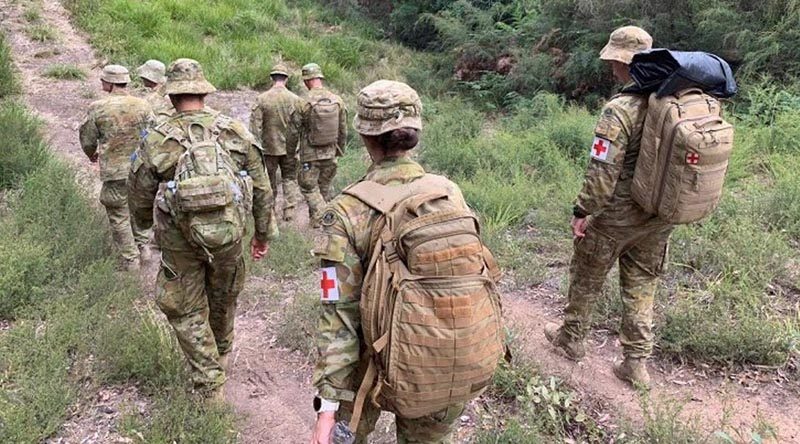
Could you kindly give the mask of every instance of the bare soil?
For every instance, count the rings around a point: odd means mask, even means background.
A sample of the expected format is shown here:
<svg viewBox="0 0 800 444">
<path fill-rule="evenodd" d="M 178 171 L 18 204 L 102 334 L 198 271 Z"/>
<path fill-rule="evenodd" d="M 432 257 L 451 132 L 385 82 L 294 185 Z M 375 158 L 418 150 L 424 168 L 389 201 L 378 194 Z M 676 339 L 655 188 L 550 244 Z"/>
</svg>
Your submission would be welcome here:
<svg viewBox="0 0 800 444">
<path fill-rule="evenodd" d="M 314 418 L 310 403 L 313 393 L 309 381 L 312 368 L 307 359 L 275 346 L 273 327 L 280 319 L 280 308 L 263 302 L 263 294 L 280 289 L 280 283 L 254 276 L 248 280 L 238 313 L 230 379 L 226 387 L 226 398 L 240 416 L 241 441 L 245 443 L 305 443 Z M 51 147 L 75 167 L 76 178 L 93 197 L 100 187 L 97 172 L 86 160 L 78 144 L 77 129 L 90 102 L 100 96 L 99 69 L 101 63 L 84 36 L 72 27 L 68 14 L 57 0 L 43 0 L 43 18 L 60 35 L 57 41 L 49 43 L 31 42 L 24 33 L 26 24 L 20 2 L 0 0 L 3 30 L 8 36 L 24 86 L 23 100 L 29 108 L 43 119 Z M 715 376 L 703 368 L 674 366 L 657 360 L 650 366 L 655 381 L 651 396 L 655 402 L 685 401 L 682 416 L 696 419 L 710 431 L 717 430 L 723 416 L 734 429 L 749 430 L 763 419 L 777 429 L 780 443 L 800 442 L 799 402 L 796 393 L 785 390 L 775 372 L 764 371 L 761 379 Z M 598 405 L 610 406 L 613 415 L 639 422 L 643 416 L 638 395 L 614 377 L 611 371 L 612 363 L 622 357 L 615 336 L 600 331 L 593 337 L 591 351 L 585 360 L 577 364 L 557 355 L 542 334 L 544 324 L 558 321 L 560 300 L 557 287 L 545 285 L 535 288 L 508 288 L 503 306 L 509 323 L 520 339 L 522 351 L 545 373 L 558 376 L 587 398 L 596 399 Z M 98 443 L 127 441 L 116 433 L 116 412 L 125 405 L 146 410 L 147 400 L 129 387 L 103 387 L 84 398 L 52 442 Z M 210 98 L 209 105 L 246 122 L 256 91 L 223 91 Z M 42 77 L 42 73 L 53 63 L 76 64 L 88 73 L 86 81 L 66 81 Z M 391 442 L 390 418 L 385 418 L 379 427 L 381 436 L 375 441 Z M 472 418 L 464 418 L 465 430 L 474 425 Z M 307 218 L 302 216 L 296 226 L 304 228 Z M 152 271 L 145 286 L 152 289 Z M 298 215 L 306 213 L 302 207 Z"/>
</svg>

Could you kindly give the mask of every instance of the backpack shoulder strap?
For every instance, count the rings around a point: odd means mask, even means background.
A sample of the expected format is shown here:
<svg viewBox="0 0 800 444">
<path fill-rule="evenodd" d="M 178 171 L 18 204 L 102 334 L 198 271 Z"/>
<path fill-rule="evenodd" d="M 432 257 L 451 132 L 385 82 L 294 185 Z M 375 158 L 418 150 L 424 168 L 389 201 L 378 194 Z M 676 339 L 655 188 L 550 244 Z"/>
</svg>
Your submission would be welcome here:
<svg viewBox="0 0 800 444">
<path fill-rule="evenodd" d="M 387 214 L 399 202 L 416 194 L 426 193 L 427 194 L 439 194 L 442 198 L 448 195 L 443 177 L 430 174 L 426 174 L 420 178 L 410 183 L 394 186 L 388 186 L 369 180 L 364 180 L 348 187 L 341 192 L 354 197 L 383 214 Z"/>
</svg>

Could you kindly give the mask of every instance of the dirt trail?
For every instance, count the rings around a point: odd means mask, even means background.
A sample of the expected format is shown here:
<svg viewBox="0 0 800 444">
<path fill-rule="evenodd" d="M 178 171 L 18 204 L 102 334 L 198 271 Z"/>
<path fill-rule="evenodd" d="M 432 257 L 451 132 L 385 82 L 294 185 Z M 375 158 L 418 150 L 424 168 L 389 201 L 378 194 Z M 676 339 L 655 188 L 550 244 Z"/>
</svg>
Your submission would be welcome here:
<svg viewBox="0 0 800 444">
<path fill-rule="evenodd" d="M 97 173 L 85 159 L 77 143 L 77 128 L 89 103 L 99 96 L 99 62 L 86 39 L 71 26 L 67 13 L 56 0 L 43 0 L 43 18 L 59 33 L 59 40 L 51 43 L 31 42 L 24 33 L 25 23 L 19 2 L 0 0 L 3 28 L 9 37 L 17 65 L 23 77 L 25 103 L 45 121 L 50 143 L 55 151 L 74 165 L 78 180 L 95 194 L 99 188 Z M 269 327 L 276 308 L 260 304 L 260 296 L 279 284 L 252 276 L 248 281 L 237 318 L 237 337 L 226 398 L 242 417 L 241 436 L 244 443 L 284 443 L 304 442 L 313 420 L 308 404 L 312 394 L 308 381 L 310 366 L 301 359 L 274 347 Z M 619 347 L 603 336 L 583 363 L 574 364 L 556 355 L 542 335 L 544 324 L 560 317 L 549 300 L 559 297 L 555 288 L 541 288 L 536 290 L 512 291 L 507 294 L 504 303 L 508 319 L 520 338 L 523 349 L 545 373 L 559 376 L 588 397 L 604 401 L 621 415 L 636 420 L 641 418 L 641 408 L 636 395 L 613 377 L 610 366 L 620 355 Z M 731 426 L 748 431 L 761 417 L 778 429 L 780 443 L 800 442 L 800 424 L 797 419 L 799 400 L 771 384 L 763 384 L 755 390 L 748 390 L 734 382 L 726 383 L 724 379 L 705 377 L 696 369 L 666 370 L 657 363 L 652 366 L 655 382 L 652 397 L 659 401 L 674 399 L 687 402 L 683 414 L 698 417 L 712 431 L 727 410 Z M 256 92 L 252 91 L 218 92 L 209 101 L 210 106 L 246 121 Z M 86 81 L 64 81 L 42 77 L 44 70 L 54 63 L 76 64 L 88 73 Z M 71 437 L 80 442 L 91 442 L 97 431 L 72 432 Z"/>
</svg>

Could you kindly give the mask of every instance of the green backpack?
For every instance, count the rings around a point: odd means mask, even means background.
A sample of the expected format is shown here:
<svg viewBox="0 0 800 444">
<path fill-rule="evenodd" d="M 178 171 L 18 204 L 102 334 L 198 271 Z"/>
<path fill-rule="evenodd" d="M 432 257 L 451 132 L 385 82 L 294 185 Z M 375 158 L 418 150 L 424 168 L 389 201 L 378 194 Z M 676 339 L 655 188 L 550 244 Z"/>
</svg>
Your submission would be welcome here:
<svg viewBox="0 0 800 444">
<path fill-rule="evenodd" d="M 252 180 L 246 171 L 240 170 L 229 154 L 218 142 L 219 132 L 218 128 L 225 127 L 226 117 L 218 116 L 209 128 L 204 127 L 198 123 L 191 123 L 186 134 L 168 123 L 161 125 L 158 130 L 167 136 L 178 141 L 186 150 L 178 159 L 173 180 L 168 182 L 165 192 L 165 196 L 176 224 L 188 240 L 205 251 L 212 258 L 211 252 L 240 241 L 244 235 L 248 215 L 252 208 L 253 189 Z M 200 126 L 204 135 L 201 139 L 195 137 L 192 130 L 196 126 Z"/>
</svg>

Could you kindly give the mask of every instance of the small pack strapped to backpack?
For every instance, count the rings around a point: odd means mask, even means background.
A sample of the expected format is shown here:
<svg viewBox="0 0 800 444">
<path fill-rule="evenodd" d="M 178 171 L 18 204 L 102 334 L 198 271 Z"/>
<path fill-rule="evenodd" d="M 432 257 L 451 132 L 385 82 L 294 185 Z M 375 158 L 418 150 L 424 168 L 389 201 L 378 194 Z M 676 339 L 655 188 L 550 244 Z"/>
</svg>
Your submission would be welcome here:
<svg viewBox="0 0 800 444">
<path fill-rule="evenodd" d="M 733 146 L 734 128 L 722 118 L 722 108 L 719 100 L 697 89 L 693 88 L 659 98 L 654 92 L 650 97 L 642 135 L 641 146 L 634 173 L 631 192 L 634 200 L 646 211 L 674 224 L 685 224 L 699 221 L 712 213 L 720 202 L 725 176 Z"/>
<path fill-rule="evenodd" d="M 180 155 L 176 165 L 174 179 L 167 183 L 165 195 L 175 221 L 187 239 L 201 248 L 212 258 L 211 251 L 238 242 L 243 237 L 248 214 L 252 209 L 253 183 L 246 170 L 240 171 L 228 152 L 218 143 L 219 127 L 224 128 L 227 118 L 219 115 L 208 129 L 199 123 L 189 123 L 186 133 L 166 122 L 156 129 L 168 138 L 173 138 L 187 150 Z M 201 132 L 204 137 L 198 137 L 193 130 Z"/>
<path fill-rule="evenodd" d="M 363 335 L 370 360 L 361 386 L 358 391 L 350 427 L 356 431 L 364 403 L 369 394 L 373 404 L 407 418 L 418 418 L 475 398 L 488 386 L 504 349 L 500 301 L 495 284 L 499 271 L 490 252 L 481 242 L 478 221 L 470 211 L 456 204 L 448 197 L 449 181 L 441 176 L 428 174 L 405 185 L 388 186 L 364 180 L 342 191 L 356 198 L 382 214 L 371 231 L 370 262 L 364 278 L 360 305 Z"/>
<path fill-rule="evenodd" d="M 310 103 L 310 112 L 308 124 L 308 140 L 311 145 L 317 147 L 326 147 L 338 142 L 339 134 L 339 122 L 341 109 L 340 105 L 336 101 L 329 97 L 322 97 Z"/>
</svg>

